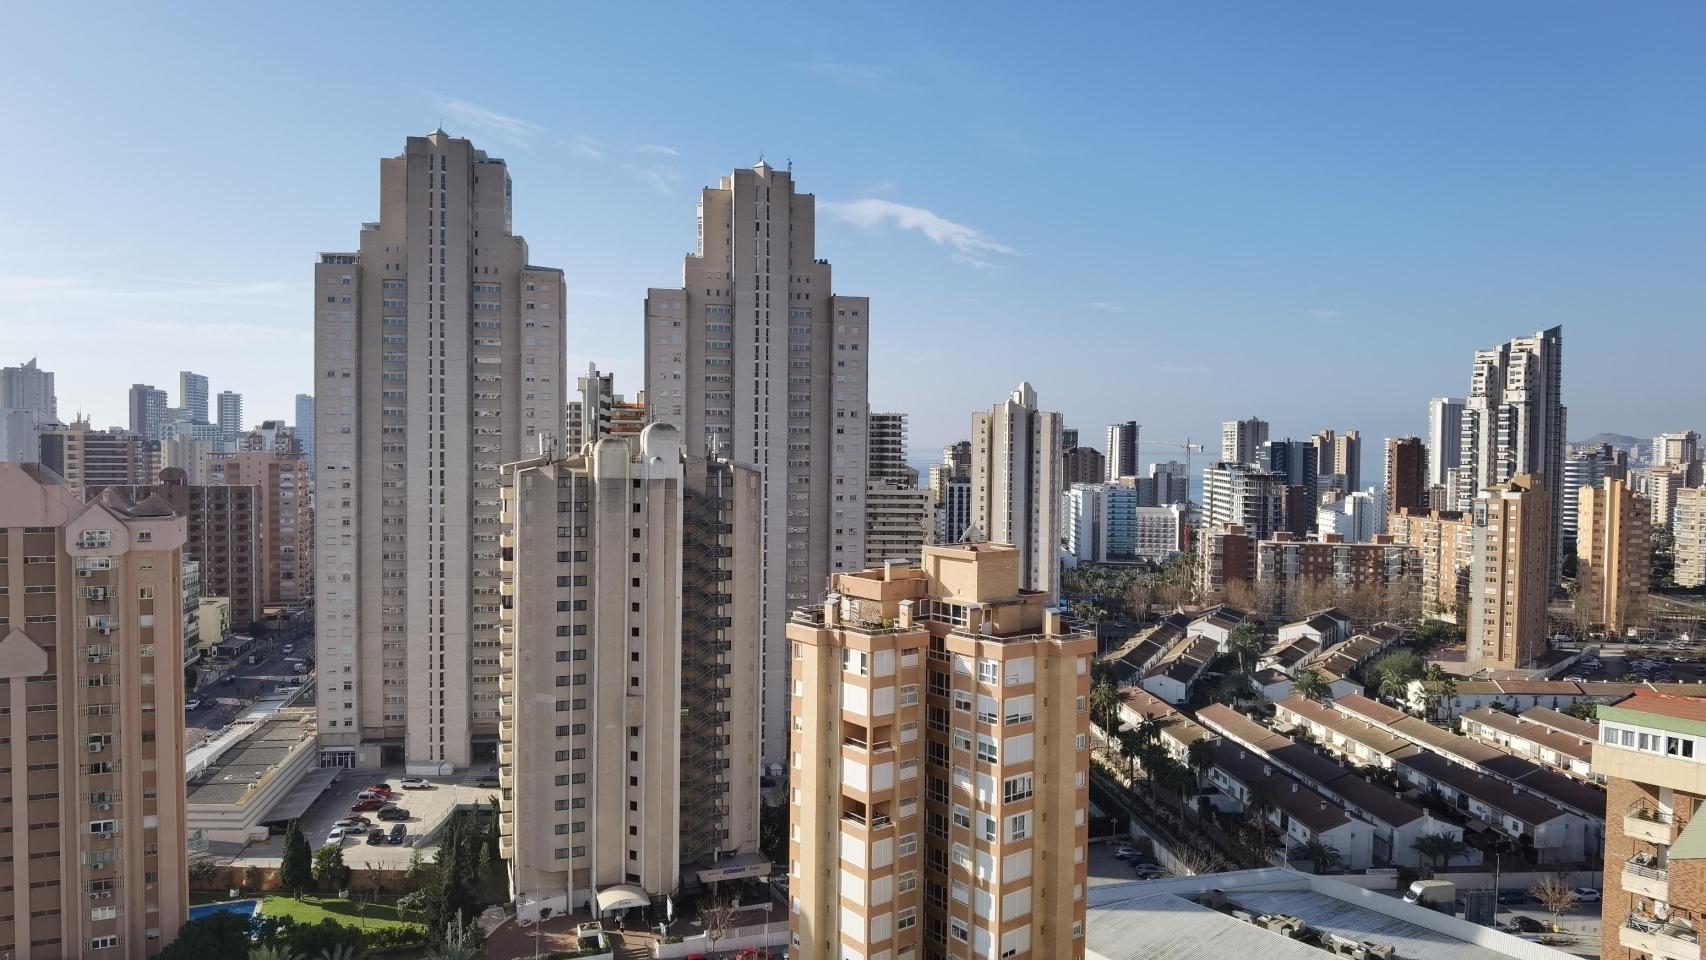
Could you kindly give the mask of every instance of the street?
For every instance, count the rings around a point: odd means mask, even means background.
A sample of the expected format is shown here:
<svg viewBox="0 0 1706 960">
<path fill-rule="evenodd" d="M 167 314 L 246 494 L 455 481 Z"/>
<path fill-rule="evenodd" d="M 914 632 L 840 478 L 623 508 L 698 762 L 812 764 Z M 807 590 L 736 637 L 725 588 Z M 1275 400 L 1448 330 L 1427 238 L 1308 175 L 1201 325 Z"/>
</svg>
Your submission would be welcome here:
<svg viewBox="0 0 1706 960">
<path fill-rule="evenodd" d="M 294 672 L 293 665 L 312 655 L 313 639 L 311 635 L 285 644 L 258 638 L 256 648 L 260 661 L 253 665 L 248 665 L 246 656 L 223 672 L 209 664 L 201 664 L 200 681 L 192 696 L 202 698 L 200 709 L 185 712 L 185 749 L 192 749 L 227 725 L 280 683 L 297 683 L 304 675 Z M 291 654 L 282 654 L 282 646 L 294 645 Z"/>
</svg>

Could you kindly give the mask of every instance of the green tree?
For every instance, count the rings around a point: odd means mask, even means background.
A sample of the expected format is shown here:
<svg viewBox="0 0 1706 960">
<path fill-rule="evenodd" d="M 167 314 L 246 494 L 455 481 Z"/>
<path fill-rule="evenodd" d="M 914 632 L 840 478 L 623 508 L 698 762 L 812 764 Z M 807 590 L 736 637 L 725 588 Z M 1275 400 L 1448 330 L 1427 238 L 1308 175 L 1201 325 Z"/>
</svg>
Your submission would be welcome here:
<svg viewBox="0 0 1706 960">
<path fill-rule="evenodd" d="M 1226 674 L 1216 682 L 1211 692 L 1211 697 L 1215 702 L 1231 705 L 1249 701 L 1256 697 L 1256 689 L 1249 675 L 1242 672 L 1234 671 Z"/>
<path fill-rule="evenodd" d="M 358 928 L 345 925 L 329 918 L 325 918 L 316 923 L 299 923 L 283 928 L 276 939 L 293 957 L 316 958 L 341 952 L 354 952 L 358 956 L 364 945 L 362 932 Z"/>
<path fill-rule="evenodd" d="M 1440 704 L 1456 696 L 1457 682 L 1454 676 L 1445 671 L 1439 664 L 1429 664 L 1422 677 L 1422 693 L 1425 710 L 1429 716 L 1434 716 Z"/>
<path fill-rule="evenodd" d="M 1330 693 L 1330 687 L 1319 671 L 1311 667 L 1307 667 L 1297 671 L 1292 680 L 1292 688 L 1294 693 L 1310 700 L 1320 700 Z"/>
<path fill-rule="evenodd" d="M 477 916 L 486 905 L 481 893 L 478 872 L 483 834 L 466 815 L 458 815 L 451 818 L 440 835 L 440 843 L 432 881 L 427 887 L 421 911 L 429 929 L 443 930 L 453 923 L 460 925 L 464 922 L 460 918 Z"/>
<path fill-rule="evenodd" d="M 1334 846 L 1315 838 L 1306 843 L 1304 849 L 1305 856 L 1311 863 L 1314 874 L 1325 874 L 1342 868 L 1344 859 L 1340 851 Z"/>
<path fill-rule="evenodd" d="M 1260 628 L 1249 622 L 1239 624 L 1230 631 L 1227 642 L 1229 652 L 1235 656 L 1240 670 L 1247 674 L 1252 672 L 1255 661 L 1266 647 L 1265 637 Z"/>
<path fill-rule="evenodd" d="M 291 820 L 287 828 L 280 870 L 280 885 L 299 896 L 311 886 L 313 878 L 312 871 L 312 856 L 306 836 L 302 832 L 299 821 Z"/>
<path fill-rule="evenodd" d="M 1116 733 L 1118 725 L 1118 709 L 1122 701 L 1121 695 L 1117 687 L 1105 677 L 1092 686 L 1089 704 L 1092 719 L 1105 733 L 1112 735 Z"/>
<path fill-rule="evenodd" d="M 1597 720 L 1598 702 L 1590 700 L 1580 700 L 1571 704 L 1566 712 L 1571 716 L 1584 720 L 1593 721 Z"/>
<path fill-rule="evenodd" d="M 360 945 L 339 944 L 322 950 L 315 956 L 315 960 L 359 960 L 366 955 L 366 950 Z"/>
<path fill-rule="evenodd" d="M 333 892 L 346 888 L 352 871 L 345 864 L 342 846 L 336 843 L 323 845 L 313 854 L 311 870 L 313 879 L 322 891 Z"/>
<path fill-rule="evenodd" d="M 418 891 L 424 889 L 436 875 L 434 865 L 425 860 L 422 849 L 418 846 L 412 848 L 405 874 L 405 881 L 411 890 Z"/>
<path fill-rule="evenodd" d="M 1373 687 L 1380 698 L 1402 703 L 1407 702 L 1410 681 L 1421 678 L 1425 666 L 1420 656 L 1410 650 L 1398 650 L 1385 655 L 1375 662 L 1365 675 L 1369 685 Z"/>
<path fill-rule="evenodd" d="M 241 957 L 250 947 L 250 918 L 235 913 L 221 912 L 184 924 L 180 929 L 178 937 L 157 955 L 157 960 L 208 960 L 215 957 Z"/>
<path fill-rule="evenodd" d="M 1443 832 L 1421 835 L 1410 846 L 1428 860 L 1430 874 L 1439 869 L 1448 869 L 1452 860 L 1468 851 L 1469 847 L 1461 838 L 1452 834 Z"/>
<path fill-rule="evenodd" d="M 1214 766 L 1215 750 L 1211 741 L 1205 738 L 1193 741 L 1186 748 L 1186 766 L 1196 775 L 1199 786 Z"/>
<path fill-rule="evenodd" d="M 1266 859 L 1268 848 L 1267 837 L 1271 824 L 1269 818 L 1277 807 L 1272 788 L 1268 780 L 1257 780 L 1249 785 L 1244 799 L 1244 803 L 1250 816 L 1250 823 L 1257 836 L 1261 854 Z"/>
<path fill-rule="evenodd" d="M 1674 572 L 1675 568 L 1674 535 L 1668 527 L 1656 526 L 1651 533 L 1650 571 L 1652 589 L 1659 590 L 1675 588 Z"/>
<path fill-rule="evenodd" d="M 259 944 L 248 949 L 247 960 L 300 960 L 299 956 L 281 944 Z"/>
<path fill-rule="evenodd" d="M 429 951 L 429 956 L 437 960 L 476 960 L 483 954 L 483 938 L 477 924 L 471 920 L 465 921 L 459 913 L 443 926 L 444 936 L 439 946 Z"/>
</svg>

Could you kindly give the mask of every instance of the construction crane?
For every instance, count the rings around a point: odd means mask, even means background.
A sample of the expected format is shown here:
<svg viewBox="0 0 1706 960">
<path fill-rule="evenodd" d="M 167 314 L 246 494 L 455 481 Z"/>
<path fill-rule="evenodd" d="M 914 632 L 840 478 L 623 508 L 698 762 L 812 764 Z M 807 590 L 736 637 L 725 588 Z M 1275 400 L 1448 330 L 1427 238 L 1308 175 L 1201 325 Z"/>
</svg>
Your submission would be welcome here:
<svg viewBox="0 0 1706 960">
<path fill-rule="evenodd" d="M 1191 452 L 1204 452 L 1204 447 L 1200 444 L 1192 442 L 1191 438 L 1187 437 L 1182 441 L 1141 441 L 1144 446 L 1184 450 L 1186 457 L 1187 479 L 1191 474 Z"/>
</svg>

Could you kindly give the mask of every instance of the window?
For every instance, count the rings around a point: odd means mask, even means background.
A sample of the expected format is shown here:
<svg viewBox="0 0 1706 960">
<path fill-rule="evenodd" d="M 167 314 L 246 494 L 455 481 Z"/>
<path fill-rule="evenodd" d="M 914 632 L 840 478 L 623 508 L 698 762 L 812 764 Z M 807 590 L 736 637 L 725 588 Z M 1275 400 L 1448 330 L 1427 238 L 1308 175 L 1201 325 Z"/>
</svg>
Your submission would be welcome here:
<svg viewBox="0 0 1706 960">
<path fill-rule="evenodd" d="M 969 929 L 965 921 L 958 918 L 951 918 L 949 920 L 952 936 L 958 941 L 965 942 L 969 941 Z M 1075 932 L 1079 930 L 1080 924 L 1075 923 L 1074 927 Z"/>
<path fill-rule="evenodd" d="M 973 700 L 971 693 L 966 691 L 956 690 L 953 694 L 955 709 L 964 712 L 971 712 Z"/>
<path fill-rule="evenodd" d="M 977 738 L 977 755 L 980 761 L 990 763 L 996 763 L 999 759 L 999 745 L 997 741 L 990 737 L 980 734 Z"/>
<path fill-rule="evenodd" d="M 1014 842 L 1022 840 L 1029 836 L 1028 826 L 1030 813 L 1019 813 L 1006 818 L 1007 842 Z"/>
<path fill-rule="evenodd" d="M 899 912 L 897 916 L 896 927 L 897 930 L 904 930 L 909 929 L 915 926 L 917 921 L 917 915 L 916 908 L 908 908 Z M 916 874 L 907 874 L 914 878 L 914 886 L 916 883 Z"/>
<path fill-rule="evenodd" d="M 953 821 L 956 826 L 968 829 L 971 827 L 970 811 L 967 807 L 956 804 L 953 808 Z"/>
<path fill-rule="evenodd" d="M 998 661 L 988 658 L 979 657 L 977 665 L 978 679 L 981 683 L 1000 684 L 1000 665 Z"/>
<path fill-rule="evenodd" d="M 899 837 L 897 845 L 897 855 L 902 856 L 908 855 L 916 853 L 918 844 L 916 833 L 909 833 Z"/>
<path fill-rule="evenodd" d="M 1031 797 L 1034 791 L 1034 780 L 1032 774 L 1022 774 L 1006 779 L 1003 784 L 1003 803 L 1012 803 L 1022 801 Z"/>
<path fill-rule="evenodd" d="M 1006 703 L 1005 722 L 1010 725 L 1031 722 L 1034 718 L 1034 698 L 1031 694 L 1022 696 L 1009 698 Z M 1079 697 L 1080 702 L 1085 698 Z"/>
<path fill-rule="evenodd" d="M 917 684 L 907 684 L 901 686 L 899 694 L 900 700 L 900 706 L 910 706 L 919 704 L 919 692 Z"/>
<path fill-rule="evenodd" d="M 953 744 L 956 749 L 966 751 L 972 750 L 972 741 L 969 732 L 961 728 L 955 728 L 953 732 Z"/>
</svg>

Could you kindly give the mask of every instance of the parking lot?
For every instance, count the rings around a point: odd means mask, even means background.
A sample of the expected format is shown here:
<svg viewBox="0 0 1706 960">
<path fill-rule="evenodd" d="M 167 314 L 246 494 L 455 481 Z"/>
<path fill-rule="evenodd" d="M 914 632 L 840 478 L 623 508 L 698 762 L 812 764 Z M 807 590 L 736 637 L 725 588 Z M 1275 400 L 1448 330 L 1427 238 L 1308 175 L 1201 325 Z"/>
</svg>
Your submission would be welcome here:
<svg viewBox="0 0 1706 960">
<path fill-rule="evenodd" d="M 404 844 L 369 845 L 363 837 L 352 836 L 342 842 L 347 865 L 383 869 L 405 869 L 416 845 L 424 838 L 427 848 L 454 809 L 482 804 L 497 794 L 497 788 L 474 786 L 483 771 L 444 778 L 426 778 L 434 788 L 422 790 L 396 790 L 395 802 L 410 812 L 408 820 L 380 821 L 375 811 L 361 814 L 389 832 L 394 822 L 404 824 L 407 832 Z M 300 819 L 311 849 L 324 845 L 333 824 L 347 815 L 358 794 L 368 786 L 385 782 L 397 789 L 403 775 L 400 769 L 343 772 Z M 264 842 L 248 845 L 233 861 L 238 864 L 275 865 L 282 858 L 283 836 L 273 836 Z"/>
<path fill-rule="evenodd" d="M 1657 683 L 1706 683 L 1706 659 L 1706 654 L 1693 649 L 1677 648 L 1632 648 L 1627 652 L 1601 653 L 1598 669 L 1583 669 L 1579 662 L 1563 672 L 1559 679 L 1577 679 L 1593 681 L 1619 681 L 1630 675 Z"/>
</svg>

